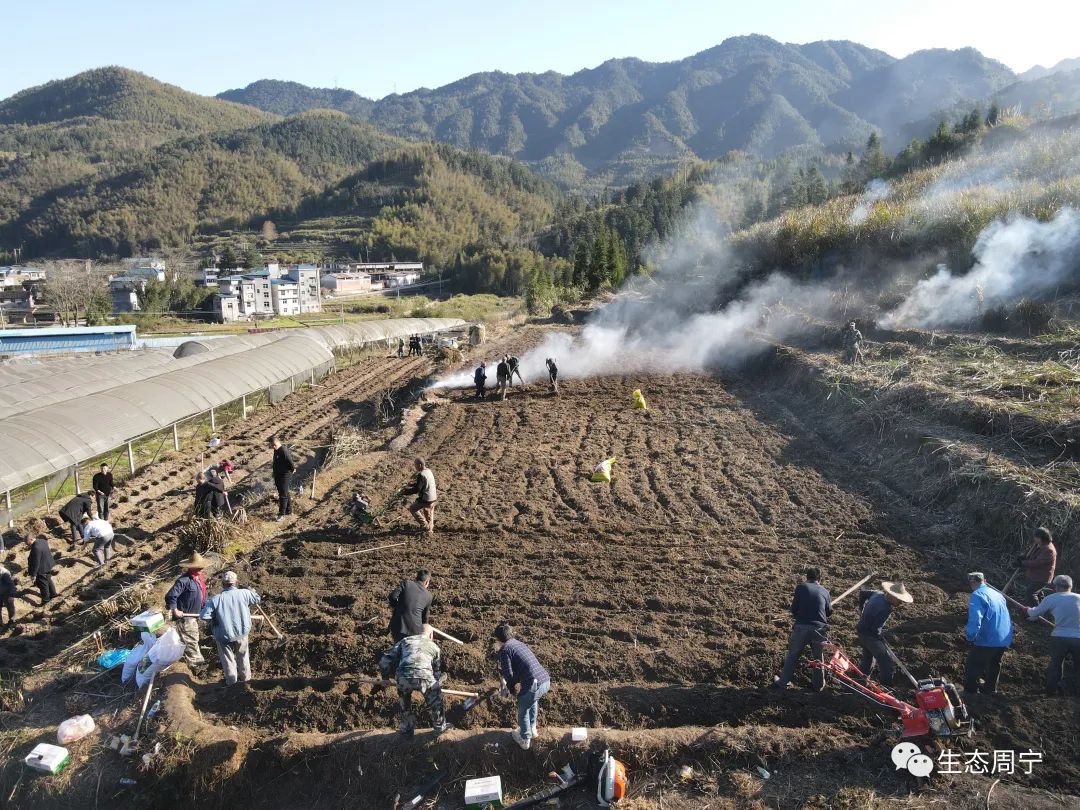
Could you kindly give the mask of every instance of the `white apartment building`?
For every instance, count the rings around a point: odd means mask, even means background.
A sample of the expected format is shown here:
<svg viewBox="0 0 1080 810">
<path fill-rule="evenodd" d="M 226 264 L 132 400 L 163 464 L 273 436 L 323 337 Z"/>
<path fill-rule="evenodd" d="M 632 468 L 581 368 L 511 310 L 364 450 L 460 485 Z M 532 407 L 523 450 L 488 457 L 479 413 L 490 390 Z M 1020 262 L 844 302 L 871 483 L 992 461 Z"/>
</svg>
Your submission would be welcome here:
<svg viewBox="0 0 1080 810">
<path fill-rule="evenodd" d="M 284 276 L 298 286 L 299 311 L 304 313 L 321 312 L 320 269 L 313 265 L 296 265 L 288 269 Z"/>
<path fill-rule="evenodd" d="M 284 273 L 278 264 L 272 263 L 260 270 L 249 272 L 235 271 L 227 275 L 222 272 L 215 276 L 212 268 L 203 269 L 203 286 L 218 286 L 218 293 L 215 297 L 215 312 L 223 322 L 269 316 L 274 314 L 286 316 L 321 311 L 320 269 L 313 265 L 299 265 L 287 268 Z"/>
<path fill-rule="evenodd" d="M 289 316 L 299 314 L 301 310 L 299 284 L 287 279 L 274 279 L 270 281 L 273 310 L 278 316 Z"/>
</svg>

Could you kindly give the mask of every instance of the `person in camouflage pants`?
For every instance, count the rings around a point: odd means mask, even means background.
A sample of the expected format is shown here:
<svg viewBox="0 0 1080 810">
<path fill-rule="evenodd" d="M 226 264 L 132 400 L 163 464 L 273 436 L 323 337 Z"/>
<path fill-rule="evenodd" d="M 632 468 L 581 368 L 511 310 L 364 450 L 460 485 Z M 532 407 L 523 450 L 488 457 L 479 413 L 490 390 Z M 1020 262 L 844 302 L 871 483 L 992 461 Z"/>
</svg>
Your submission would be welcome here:
<svg viewBox="0 0 1080 810">
<path fill-rule="evenodd" d="M 432 639 L 433 635 L 430 625 L 424 625 L 421 635 L 406 636 L 384 653 L 379 662 L 379 670 L 385 678 L 395 673 L 400 708 L 399 735 L 413 736 L 416 726 L 416 719 L 413 707 L 413 692 L 418 690 L 424 695 L 433 729 L 438 735 L 452 727 L 446 722 L 441 687 L 444 676 L 440 673 L 441 655 L 439 648 Z"/>
</svg>

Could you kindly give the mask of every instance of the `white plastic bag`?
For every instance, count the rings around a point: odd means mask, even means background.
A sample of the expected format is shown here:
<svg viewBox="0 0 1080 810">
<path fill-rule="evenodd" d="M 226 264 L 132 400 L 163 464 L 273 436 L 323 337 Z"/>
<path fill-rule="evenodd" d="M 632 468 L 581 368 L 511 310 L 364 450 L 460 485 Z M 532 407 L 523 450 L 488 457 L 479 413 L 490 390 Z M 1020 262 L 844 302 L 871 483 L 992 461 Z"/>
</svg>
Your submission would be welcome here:
<svg viewBox="0 0 1080 810">
<path fill-rule="evenodd" d="M 148 653 L 152 663 L 166 665 L 173 663 L 182 657 L 185 647 L 175 628 L 171 628 L 160 636 Z"/>
<path fill-rule="evenodd" d="M 83 714 L 65 720 L 58 726 L 57 738 L 60 745 L 65 746 L 82 738 L 93 732 L 96 726 L 93 718 L 89 715 Z"/>
<path fill-rule="evenodd" d="M 148 632 L 141 632 L 141 643 L 132 649 L 125 660 L 122 668 L 121 677 L 122 683 L 129 683 L 135 676 L 137 670 L 151 648 L 153 647 L 157 640 L 153 634 Z"/>
<path fill-rule="evenodd" d="M 153 676 L 182 657 L 184 650 L 184 646 L 175 628 L 171 628 L 158 638 L 147 654 L 148 666 L 139 668 L 136 674 L 136 684 L 140 688 L 150 681 Z"/>
</svg>

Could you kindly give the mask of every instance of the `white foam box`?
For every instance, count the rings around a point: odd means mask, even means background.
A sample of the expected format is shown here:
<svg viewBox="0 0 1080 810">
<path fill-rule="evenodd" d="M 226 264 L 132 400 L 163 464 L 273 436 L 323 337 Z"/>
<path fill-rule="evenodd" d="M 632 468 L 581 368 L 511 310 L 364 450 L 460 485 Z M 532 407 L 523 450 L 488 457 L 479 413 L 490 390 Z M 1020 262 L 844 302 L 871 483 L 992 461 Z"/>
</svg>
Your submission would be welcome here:
<svg viewBox="0 0 1080 810">
<path fill-rule="evenodd" d="M 67 748 L 46 743 L 40 743 L 25 758 L 24 763 L 32 769 L 40 772 L 52 774 L 60 772 L 69 760 L 69 753 Z"/>
<path fill-rule="evenodd" d="M 501 807 L 503 795 L 500 775 L 467 780 L 465 786 L 465 805 L 469 808 L 482 808 L 488 806 Z"/>
<path fill-rule="evenodd" d="M 588 735 L 586 727 L 573 727 L 571 733 L 571 739 L 575 742 L 585 741 Z"/>
<path fill-rule="evenodd" d="M 153 633 L 164 625 L 164 618 L 161 612 L 148 610 L 132 618 L 131 623 L 136 630 L 149 632 Z"/>
</svg>

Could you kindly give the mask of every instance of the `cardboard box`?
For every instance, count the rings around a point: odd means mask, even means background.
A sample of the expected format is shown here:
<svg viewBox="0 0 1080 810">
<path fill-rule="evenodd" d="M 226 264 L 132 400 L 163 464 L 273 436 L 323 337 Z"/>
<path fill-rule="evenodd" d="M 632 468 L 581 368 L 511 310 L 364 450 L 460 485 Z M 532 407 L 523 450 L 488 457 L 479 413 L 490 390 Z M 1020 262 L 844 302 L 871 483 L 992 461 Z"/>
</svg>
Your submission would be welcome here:
<svg viewBox="0 0 1080 810">
<path fill-rule="evenodd" d="M 131 623 L 136 630 L 149 632 L 153 633 L 164 625 L 164 618 L 161 612 L 148 610 L 132 618 Z"/>
<path fill-rule="evenodd" d="M 465 803 L 467 807 L 476 810 L 489 806 L 497 808 L 502 807 L 502 796 L 501 777 L 497 775 L 488 777 L 467 780 L 465 787 Z"/>
<path fill-rule="evenodd" d="M 55 774 L 61 771 L 69 760 L 69 753 L 67 748 L 46 743 L 40 743 L 25 758 L 24 762 L 29 767 L 42 773 Z"/>
</svg>

